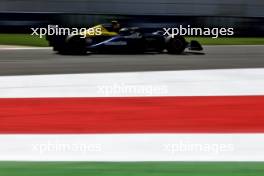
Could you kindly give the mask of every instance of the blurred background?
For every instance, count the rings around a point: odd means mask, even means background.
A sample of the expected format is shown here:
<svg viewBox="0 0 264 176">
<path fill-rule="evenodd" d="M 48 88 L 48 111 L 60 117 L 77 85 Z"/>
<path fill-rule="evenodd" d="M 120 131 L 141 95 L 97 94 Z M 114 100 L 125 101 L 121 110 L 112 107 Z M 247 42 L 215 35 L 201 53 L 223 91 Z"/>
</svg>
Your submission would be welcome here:
<svg viewBox="0 0 264 176">
<path fill-rule="evenodd" d="M 190 25 L 193 27 L 234 27 L 236 36 L 264 36 L 264 0 L 0 0 L 0 32 L 5 33 L 27 33 L 32 32 L 29 27 L 44 27 L 49 24 L 57 24 L 69 27 L 89 27 L 98 23 L 105 23 L 115 19 L 120 21 L 123 25 L 130 26 L 136 26 L 151 29 L 165 27 L 172 27 L 179 24 Z"/>
</svg>

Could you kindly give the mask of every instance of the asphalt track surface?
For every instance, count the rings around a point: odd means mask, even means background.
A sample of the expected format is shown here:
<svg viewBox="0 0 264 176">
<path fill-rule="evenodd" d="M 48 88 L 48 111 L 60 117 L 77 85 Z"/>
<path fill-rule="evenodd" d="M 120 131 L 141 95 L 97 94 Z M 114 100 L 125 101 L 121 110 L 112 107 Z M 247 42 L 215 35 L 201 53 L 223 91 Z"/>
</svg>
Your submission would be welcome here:
<svg viewBox="0 0 264 176">
<path fill-rule="evenodd" d="M 71 56 L 59 55 L 53 52 L 50 48 L 44 49 L 23 49 L 15 50 L 17 49 L 7 50 L 0 47 L 0 75 L 27 75 L 50 74 L 86 73 L 121 72 L 144 71 L 155 71 L 178 70 L 190 70 L 213 69 L 244 68 L 264 68 L 264 45 L 262 46 L 205 46 L 205 50 L 201 53 L 186 52 L 181 55 L 155 54 L 151 53 L 142 55 L 126 55 L 89 54 L 82 56 Z"/>
</svg>

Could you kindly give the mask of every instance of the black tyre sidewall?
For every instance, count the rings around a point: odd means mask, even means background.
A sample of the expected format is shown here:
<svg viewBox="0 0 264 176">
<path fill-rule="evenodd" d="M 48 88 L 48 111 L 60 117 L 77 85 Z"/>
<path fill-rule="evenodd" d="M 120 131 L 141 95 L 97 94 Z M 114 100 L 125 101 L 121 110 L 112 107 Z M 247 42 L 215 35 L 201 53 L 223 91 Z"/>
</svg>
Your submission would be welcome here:
<svg viewBox="0 0 264 176">
<path fill-rule="evenodd" d="M 166 43 L 166 47 L 169 54 L 180 54 L 184 52 L 182 51 L 184 51 L 186 47 L 186 43 L 187 43 L 184 37 L 180 36 L 175 36 L 174 38 L 170 37 L 167 38 Z"/>
</svg>

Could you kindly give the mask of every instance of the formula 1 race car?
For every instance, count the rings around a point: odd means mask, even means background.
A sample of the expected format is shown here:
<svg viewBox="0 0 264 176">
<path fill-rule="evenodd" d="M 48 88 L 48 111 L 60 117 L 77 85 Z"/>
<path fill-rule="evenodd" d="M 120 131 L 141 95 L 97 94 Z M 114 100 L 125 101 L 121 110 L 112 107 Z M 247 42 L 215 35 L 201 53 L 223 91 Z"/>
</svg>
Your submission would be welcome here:
<svg viewBox="0 0 264 176">
<path fill-rule="evenodd" d="M 164 35 L 164 31 L 158 31 L 150 33 L 144 32 L 139 28 L 135 27 L 129 28 L 121 28 L 118 32 L 112 31 L 108 28 L 103 25 L 98 25 L 88 29 L 90 32 L 92 28 L 95 31 L 100 31 L 100 35 L 88 33 L 88 31 L 86 31 L 77 35 L 59 36 L 47 36 L 50 46 L 52 46 L 54 51 L 56 51 L 61 54 L 84 54 L 88 52 L 97 53 L 139 53 L 154 52 L 161 53 L 165 51 L 170 54 L 180 54 L 187 48 L 191 50 L 201 51 L 203 49 L 199 42 L 195 41 L 187 42 L 184 37 L 180 36 L 175 36 L 173 37 Z"/>
</svg>

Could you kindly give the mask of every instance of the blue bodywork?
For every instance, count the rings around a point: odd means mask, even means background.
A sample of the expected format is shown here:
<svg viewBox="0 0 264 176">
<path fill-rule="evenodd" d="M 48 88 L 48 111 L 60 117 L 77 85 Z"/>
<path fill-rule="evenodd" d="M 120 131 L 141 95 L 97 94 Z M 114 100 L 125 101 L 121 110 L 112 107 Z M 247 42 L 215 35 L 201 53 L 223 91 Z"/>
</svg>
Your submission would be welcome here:
<svg viewBox="0 0 264 176">
<path fill-rule="evenodd" d="M 88 51 L 97 52 L 142 52 L 159 51 L 164 49 L 165 47 L 165 39 L 163 35 L 153 33 L 145 34 L 143 34 L 139 32 L 130 32 L 132 33 L 125 34 L 121 34 L 102 41 L 99 40 L 95 38 L 96 39 L 89 39 L 95 41 L 90 41 L 87 43 L 87 47 L 86 47 Z"/>
</svg>

